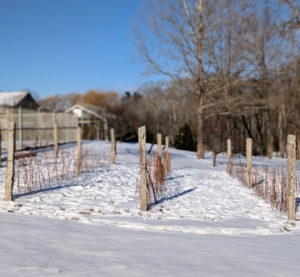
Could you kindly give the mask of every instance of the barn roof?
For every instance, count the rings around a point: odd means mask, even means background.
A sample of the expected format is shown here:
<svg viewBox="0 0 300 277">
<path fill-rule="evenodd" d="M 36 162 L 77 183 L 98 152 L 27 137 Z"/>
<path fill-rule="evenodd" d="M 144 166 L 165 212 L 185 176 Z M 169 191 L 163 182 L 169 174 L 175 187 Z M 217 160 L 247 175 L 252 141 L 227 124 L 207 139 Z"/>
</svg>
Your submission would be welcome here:
<svg viewBox="0 0 300 277">
<path fill-rule="evenodd" d="M 28 91 L 22 91 L 18 92 L 0 92 L 0 106 L 8 106 L 13 107 L 18 105 L 29 93 Z"/>
</svg>

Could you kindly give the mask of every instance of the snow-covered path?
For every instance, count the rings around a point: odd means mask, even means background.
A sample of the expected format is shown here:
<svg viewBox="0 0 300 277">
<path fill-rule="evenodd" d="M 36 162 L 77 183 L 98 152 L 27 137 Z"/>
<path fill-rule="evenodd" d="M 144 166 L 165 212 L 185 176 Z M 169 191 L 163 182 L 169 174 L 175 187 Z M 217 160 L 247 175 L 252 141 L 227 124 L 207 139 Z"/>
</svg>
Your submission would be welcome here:
<svg viewBox="0 0 300 277">
<path fill-rule="evenodd" d="M 18 196 L 14 202 L 0 201 L 0 216 L 2 253 L 0 257 L 0 263 L 9 265 L 8 270 L 0 269 L 1 276 L 44 276 L 56 274 L 61 270 L 62 275 L 80 276 L 84 273 L 90 276 L 148 276 L 156 274 L 160 276 L 197 276 L 201 272 L 207 276 L 253 276 L 254 272 L 263 276 L 285 276 L 300 269 L 299 257 L 300 251 L 300 222 L 288 222 L 286 215 L 282 215 L 248 189 L 225 173 L 226 156 L 218 155 L 218 166 L 212 169 L 210 155 L 204 160 L 197 160 L 192 152 L 172 150 L 172 174 L 166 180 L 168 189 L 157 205 L 147 212 L 140 212 L 138 198 L 135 194 L 138 171 L 138 159 L 137 144 L 118 144 L 117 164 L 88 172 L 65 182 L 63 186 L 34 194 Z M 110 145 L 105 142 L 87 142 L 83 145 L 91 146 L 97 151 L 109 151 Z M 283 166 L 285 161 L 281 159 L 270 161 L 259 158 L 253 163 Z M 5 168 L 0 168 L 0 194 L 3 195 Z"/>
</svg>

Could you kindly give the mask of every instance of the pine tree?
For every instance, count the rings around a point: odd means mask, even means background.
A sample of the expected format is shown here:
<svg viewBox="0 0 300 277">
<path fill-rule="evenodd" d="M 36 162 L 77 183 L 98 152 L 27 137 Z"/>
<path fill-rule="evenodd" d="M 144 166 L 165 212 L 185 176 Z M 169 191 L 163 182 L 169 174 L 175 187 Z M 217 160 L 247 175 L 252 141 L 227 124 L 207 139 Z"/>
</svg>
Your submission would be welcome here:
<svg viewBox="0 0 300 277">
<path fill-rule="evenodd" d="M 193 137 L 192 131 L 191 130 L 188 124 L 184 124 L 183 126 L 179 128 L 179 132 L 178 133 L 174 138 L 174 144 L 175 148 L 179 149 L 184 150 L 196 151 L 196 146 L 197 146 Z"/>
</svg>

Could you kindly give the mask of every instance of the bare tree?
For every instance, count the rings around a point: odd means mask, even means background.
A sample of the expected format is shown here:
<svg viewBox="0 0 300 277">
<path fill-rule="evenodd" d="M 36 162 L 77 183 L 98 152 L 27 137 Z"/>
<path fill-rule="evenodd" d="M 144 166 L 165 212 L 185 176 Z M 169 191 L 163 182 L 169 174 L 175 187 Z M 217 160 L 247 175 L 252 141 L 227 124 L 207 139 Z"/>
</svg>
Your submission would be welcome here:
<svg viewBox="0 0 300 277">
<path fill-rule="evenodd" d="M 287 22 L 292 25 L 293 28 L 297 28 L 300 29 L 300 4 L 298 0 L 279 0 L 280 3 L 288 8 L 290 12 L 290 14 Z"/>
<path fill-rule="evenodd" d="M 204 77 L 205 77 L 205 71 L 209 71 L 209 64 L 206 58 L 207 49 L 205 49 L 205 42 L 219 24 L 218 20 L 213 21 L 209 18 L 217 18 L 217 13 L 219 12 L 222 1 L 194 0 L 159 0 L 155 1 L 145 1 L 144 6 L 146 13 L 142 15 L 143 21 L 150 32 L 146 34 L 140 32 L 134 27 L 134 39 L 141 59 L 148 64 L 147 73 L 154 74 L 163 74 L 173 79 L 179 80 L 184 77 L 189 78 L 192 82 L 192 91 L 198 95 L 198 103 L 197 120 L 198 124 L 197 139 L 197 158 L 204 158 L 204 134 L 203 134 L 205 94 L 206 93 Z"/>
<path fill-rule="evenodd" d="M 144 2 L 145 13 L 141 16 L 143 22 L 147 27 L 147 32 L 143 27 L 139 29 L 134 28 L 134 42 L 136 43 L 140 59 L 147 64 L 146 74 L 163 74 L 177 81 L 184 80 L 184 85 L 188 84 L 187 89 L 196 94 L 198 98 L 197 118 L 197 158 L 204 158 L 204 119 L 218 114 L 229 115 L 235 110 L 231 102 L 239 102 L 235 97 L 230 98 L 231 87 L 238 82 L 245 69 L 245 60 L 243 56 L 243 48 L 246 44 L 244 42 L 247 35 L 246 29 L 251 23 L 249 19 L 248 6 L 247 0 L 158 0 Z M 139 26 L 143 26 L 139 21 Z"/>
</svg>

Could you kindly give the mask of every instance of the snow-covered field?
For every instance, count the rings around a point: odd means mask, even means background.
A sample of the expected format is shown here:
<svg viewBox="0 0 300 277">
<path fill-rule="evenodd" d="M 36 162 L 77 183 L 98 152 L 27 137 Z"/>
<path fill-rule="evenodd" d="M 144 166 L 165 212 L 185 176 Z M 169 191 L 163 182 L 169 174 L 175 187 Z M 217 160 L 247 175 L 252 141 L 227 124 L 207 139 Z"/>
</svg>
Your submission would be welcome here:
<svg viewBox="0 0 300 277">
<path fill-rule="evenodd" d="M 55 275 L 70 276 L 176 276 L 295 276 L 300 270 L 300 221 L 288 222 L 286 215 L 282 215 L 248 189 L 226 174 L 226 156 L 219 155 L 217 159 L 217 167 L 212 167 L 212 157 L 208 154 L 205 160 L 195 159 L 195 153 L 171 149 L 172 161 L 172 174 L 166 178 L 167 190 L 157 205 L 147 212 L 140 212 L 139 207 L 139 200 L 136 194 L 136 180 L 139 170 L 137 144 L 120 143 L 117 147 L 117 164 L 100 168 L 65 181 L 63 185 L 35 194 L 18 196 L 17 189 L 15 202 L 0 201 L 1 248 L 0 261 L 0 276 L 51 276 Z M 271 161 L 264 158 L 255 158 L 252 164 L 282 167 L 286 166 L 286 160 L 275 158 Z M 110 144 L 102 141 L 86 142 L 83 147 L 93 147 L 97 152 L 109 151 Z M 1 185 L 0 194 L 3 195 L 4 187 L 5 168 L 0 168 Z"/>
</svg>

